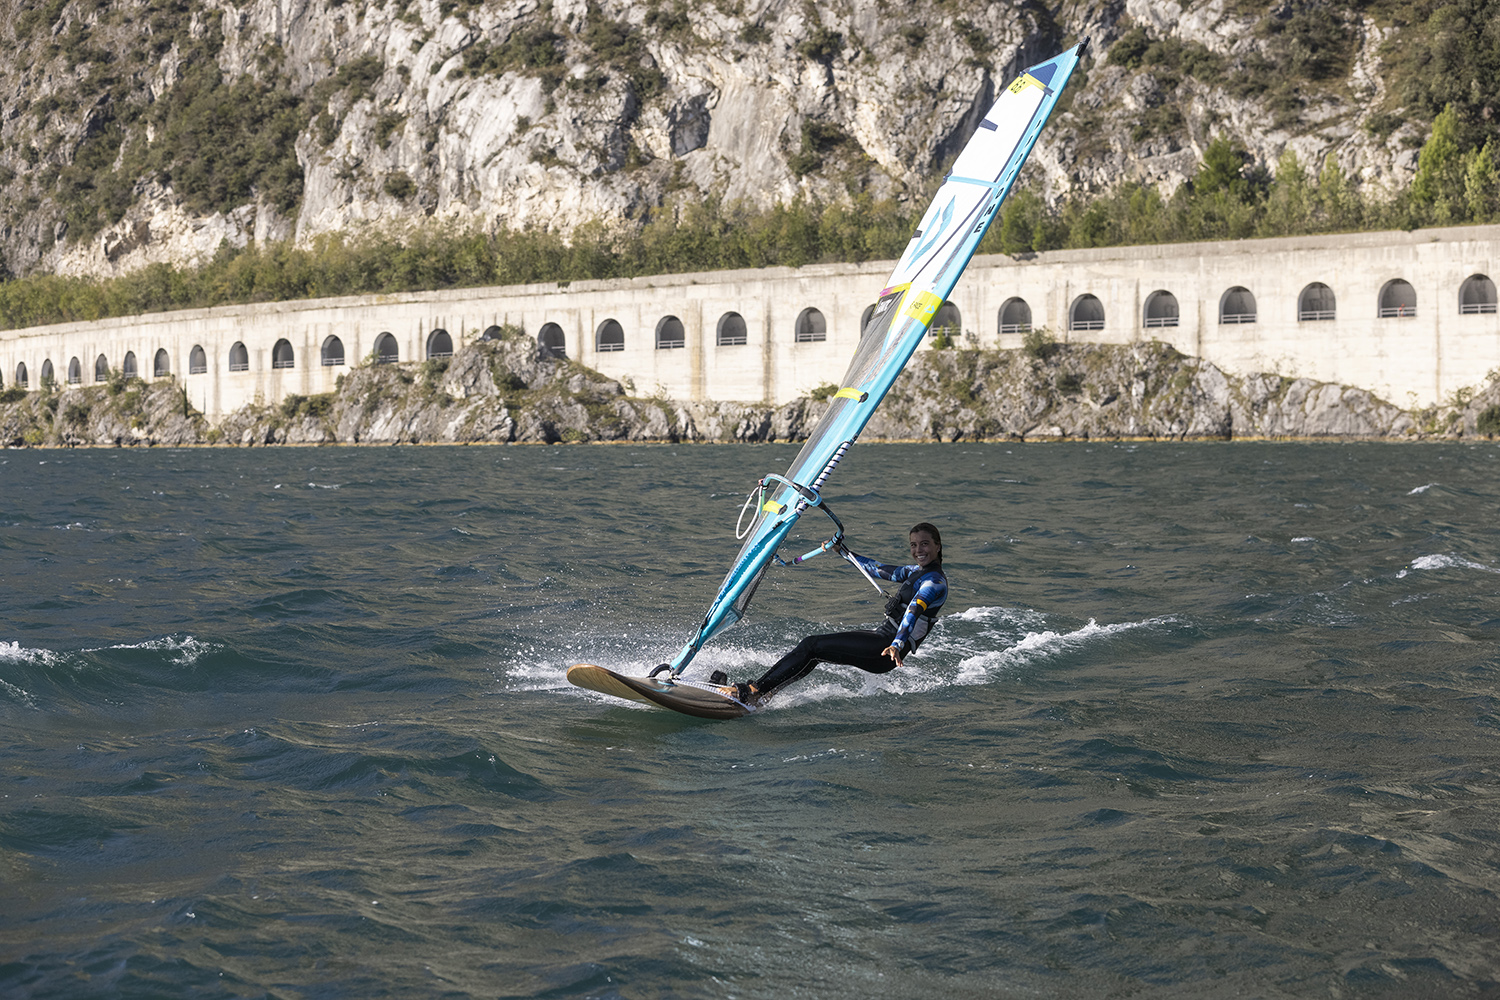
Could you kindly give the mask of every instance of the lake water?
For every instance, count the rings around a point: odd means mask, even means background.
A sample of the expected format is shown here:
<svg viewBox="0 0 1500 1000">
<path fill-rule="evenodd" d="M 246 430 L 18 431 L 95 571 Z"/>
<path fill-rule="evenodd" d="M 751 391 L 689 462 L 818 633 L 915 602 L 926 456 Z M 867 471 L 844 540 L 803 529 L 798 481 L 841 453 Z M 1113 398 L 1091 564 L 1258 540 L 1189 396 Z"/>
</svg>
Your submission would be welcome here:
<svg viewBox="0 0 1500 1000">
<path fill-rule="evenodd" d="M 571 689 L 563 671 L 579 659 L 640 671 L 672 655 L 701 616 L 732 554 L 735 515 L 755 477 L 787 467 L 793 445 L 0 452 L 0 994 L 9 997 L 1472 997 L 1500 995 L 1500 448 L 1488 444 L 860 445 L 827 490 L 858 551 L 898 560 L 911 522 L 932 519 L 944 532 L 951 612 L 907 668 L 878 678 L 826 666 L 748 720 L 708 723 Z M 772 574 L 747 620 L 710 645 L 697 664 L 747 678 L 806 633 L 873 621 L 881 600 L 852 569 L 829 558 Z M 822 539 L 813 513 L 791 554 Z"/>
</svg>

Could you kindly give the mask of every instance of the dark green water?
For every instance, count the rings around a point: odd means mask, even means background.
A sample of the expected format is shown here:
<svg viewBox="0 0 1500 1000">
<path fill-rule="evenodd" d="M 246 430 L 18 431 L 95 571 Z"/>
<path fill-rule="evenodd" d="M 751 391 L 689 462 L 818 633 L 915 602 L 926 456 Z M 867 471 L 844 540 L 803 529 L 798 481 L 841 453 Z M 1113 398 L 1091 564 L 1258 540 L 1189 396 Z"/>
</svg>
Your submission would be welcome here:
<svg viewBox="0 0 1500 1000">
<path fill-rule="evenodd" d="M 641 669 L 670 656 L 702 613 L 734 549 L 733 519 L 755 477 L 787 466 L 792 447 L 448 448 L 0 452 L 0 994 L 9 997 L 1471 997 L 1500 995 L 1500 489 L 1495 445 L 1005 445 L 857 447 L 827 492 L 860 552 L 898 559 L 909 524 L 927 518 L 944 530 L 953 612 L 906 669 L 880 678 L 823 667 L 766 713 L 716 724 L 614 702 L 567 687 L 563 670 L 576 659 Z M 880 600 L 850 568 L 822 560 L 774 575 L 751 615 L 697 661 L 745 677 L 806 633 L 873 620 Z"/>
</svg>

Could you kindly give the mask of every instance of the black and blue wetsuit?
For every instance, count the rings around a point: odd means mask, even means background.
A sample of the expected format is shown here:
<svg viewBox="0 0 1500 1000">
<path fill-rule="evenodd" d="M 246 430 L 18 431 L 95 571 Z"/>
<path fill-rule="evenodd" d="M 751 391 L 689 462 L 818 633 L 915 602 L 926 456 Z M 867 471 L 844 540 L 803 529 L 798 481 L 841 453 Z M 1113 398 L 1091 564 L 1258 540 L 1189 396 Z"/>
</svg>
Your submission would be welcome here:
<svg viewBox="0 0 1500 1000">
<path fill-rule="evenodd" d="M 895 661 L 881 654 L 890 645 L 904 656 L 912 653 L 929 633 L 935 619 L 947 596 L 947 581 L 939 560 L 925 568 L 915 564 L 900 566 L 882 564 L 851 552 L 848 556 L 870 574 L 885 580 L 903 584 L 898 594 L 887 602 L 885 620 L 876 628 L 809 636 L 774 664 L 754 685 L 759 697 L 764 698 L 777 688 L 806 676 L 818 663 L 835 663 L 857 667 L 871 673 L 885 673 L 897 666 Z"/>
</svg>

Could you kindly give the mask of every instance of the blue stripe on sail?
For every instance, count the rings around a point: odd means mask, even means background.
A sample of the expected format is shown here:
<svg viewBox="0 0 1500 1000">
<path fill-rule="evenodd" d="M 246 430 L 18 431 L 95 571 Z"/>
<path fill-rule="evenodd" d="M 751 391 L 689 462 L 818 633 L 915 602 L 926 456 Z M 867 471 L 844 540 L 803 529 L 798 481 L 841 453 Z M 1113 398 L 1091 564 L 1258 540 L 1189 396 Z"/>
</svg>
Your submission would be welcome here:
<svg viewBox="0 0 1500 1000">
<path fill-rule="evenodd" d="M 945 178 L 945 183 L 950 181 L 959 183 L 975 185 L 993 189 L 997 189 L 1003 186 L 1001 182 L 986 180 L 979 178 L 964 177 L 954 175 L 950 175 Z"/>
</svg>

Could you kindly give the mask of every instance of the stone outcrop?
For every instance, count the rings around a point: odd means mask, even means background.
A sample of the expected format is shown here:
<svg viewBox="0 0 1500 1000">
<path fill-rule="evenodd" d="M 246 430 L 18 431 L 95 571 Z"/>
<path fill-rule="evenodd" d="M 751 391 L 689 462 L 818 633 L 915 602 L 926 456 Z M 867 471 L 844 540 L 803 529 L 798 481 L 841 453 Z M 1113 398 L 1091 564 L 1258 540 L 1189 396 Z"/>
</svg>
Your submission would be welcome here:
<svg viewBox="0 0 1500 1000">
<path fill-rule="evenodd" d="M 739 402 L 684 402 L 631 396 L 621 384 L 566 359 L 540 356 L 530 338 L 516 337 L 467 345 L 449 360 L 353 368 L 335 392 L 322 396 L 291 396 L 277 406 L 245 406 L 214 427 L 189 407 L 184 392 L 170 379 L 144 384 L 114 377 L 105 385 L 0 396 L 0 443 L 8 446 L 668 442 L 755 442 L 803 440 L 826 410 L 829 389 L 778 407 Z M 1122 346 L 1038 344 L 1027 350 L 929 350 L 916 356 L 861 436 L 864 441 L 1307 438 L 1350 439 L 1476 438 L 1500 434 L 1500 381 L 1492 380 L 1478 393 L 1463 393 L 1449 405 L 1413 412 L 1388 404 L 1362 389 L 1266 374 L 1235 376 L 1160 342 Z"/>
<path fill-rule="evenodd" d="M 1151 342 L 1137 345 L 1041 344 L 1029 351 L 928 351 L 909 367 L 869 425 L 865 438 L 936 440 L 1110 438 L 1362 437 L 1395 438 L 1415 436 L 1420 431 L 1413 416 L 1363 390 L 1329 383 L 1264 374 L 1232 377 L 1209 362 L 1183 355 L 1165 343 Z"/>
<path fill-rule="evenodd" d="M 419 0 L 378 4 L 320 0 L 186 0 L 166 6 L 142 0 L 62 0 L 9 7 L 0 17 L 13 53 L 0 70 L 0 205 L 7 217 L 0 243 L 10 273 L 116 274 L 155 261 L 197 263 L 221 246 L 437 218 L 493 230 L 539 227 L 566 233 L 587 220 L 622 221 L 670 199 L 714 197 L 763 207 L 805 195 L 836 201 L 852 190 L 899 196 L 919 194 L 972 132 L 987 106 L 1017 69 L 1059 51 L 1068 39 L 1090 37 L 1094 52 L 1033 154 L 1026 184 L 1051 200 L 1075 190 L 1106 190 L 1127 177 L 1170 189 L 1194 173 L 1211 138 L 1226 133 L 1268 170 L 1288 148 L 1314 166 L 1331 152 L 1348 173 L 1387 186 L 1409 179 L 1425 124 L 1392 119 L 1384 55 L 1396 50 L 1395 30 L 1331 6 L 1149 0 L 1087 0 L 1049 8 L 1016 2 L 903 6 L 872 0 L 810 5 L 784 0 L 731 4 L 594 0 Z M 1288 16 L 1318 22 L 1325 51 L 1288 48 Z M 1142 51 L 1138 58 L 1109 58 L 1121 41 Z M 1322 78 L 1291 61 L 1322 58 Z"/>
<path fill-rule="evenodd" d="M 181 388 L 174 381 L 164 380 L 146 384 L 114 376 L 106 384 L 60 392 L 11 392 L 0 394 L 0 445 L 13 447 L 30 446 L 72 447 L 77 446 L 186 445 L 204 443 L 213 433 L 202 415 L 191 409 Z M 12 394 L 21 398 L 7 400 Z"/>
</svg>

